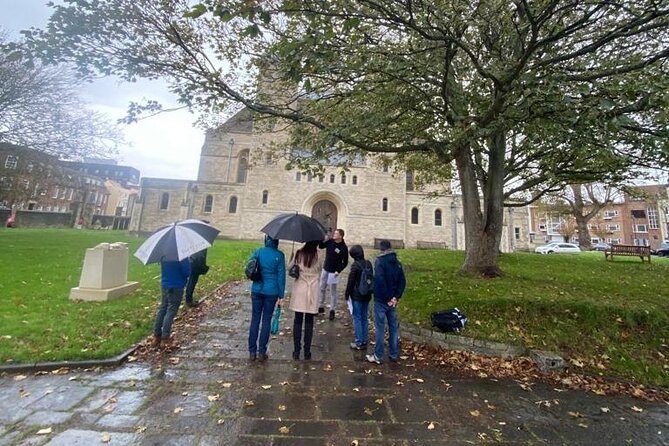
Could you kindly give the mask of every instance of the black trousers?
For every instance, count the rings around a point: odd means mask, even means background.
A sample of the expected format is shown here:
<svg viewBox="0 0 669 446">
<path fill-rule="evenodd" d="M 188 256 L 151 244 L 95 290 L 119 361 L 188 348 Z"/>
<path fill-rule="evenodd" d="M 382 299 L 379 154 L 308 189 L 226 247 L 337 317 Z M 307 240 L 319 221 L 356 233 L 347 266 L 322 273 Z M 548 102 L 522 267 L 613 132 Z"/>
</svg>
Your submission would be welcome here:
<svg viewBox="0 0 669 446">
<path fill-rule="evenodd" d="M 314 315 L 309 313 L 295 312 L 295 315 L 293 329 L 294 351 L 295 352 L 299 353 L 301 349 L 302 328 L 304 320 L 304 353 L 310 353 L 311 346 L 313 335 L 313 327 Z"/>
</svg>

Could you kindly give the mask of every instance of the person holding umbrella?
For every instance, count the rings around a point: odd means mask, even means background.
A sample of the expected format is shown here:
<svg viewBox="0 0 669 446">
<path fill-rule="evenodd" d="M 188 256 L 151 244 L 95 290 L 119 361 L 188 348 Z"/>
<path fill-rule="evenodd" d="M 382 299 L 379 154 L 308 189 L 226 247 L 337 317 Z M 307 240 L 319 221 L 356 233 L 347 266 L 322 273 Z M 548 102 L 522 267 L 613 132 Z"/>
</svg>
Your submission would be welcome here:
<svg viewBox="0 0 669 446">
<path fill-rule="evenodd" d="M 154 325 L 154 346 L 170 347 L 171 327 L 182 299 L 185 287 L 191 272 L 189 256 L 193 255 L 210 247 L 216 238 L 220 231 L 216 228 L 200 220 L 188 219 L 170 224 L 160 228 L 147 238 L 134 254 L 144 265 L 161 262 L 161 302 L 156 314 L 156 319 Z"/>
<path fill-rule="evenodd" d="M 296 279 L 292 289 L 289 308 L 295 312 L 293 327 L 293 338 L 294 344 L 293 359 L 299 360 L 301 348 L 302 328 L 304 320 L 304 360 L 311 360 L 311 346 L 313 335 L 313 327 L 314 315 L 318 313 L 319 297 L 319 280 L 321 267 L 318 256 L 318 247 L 319 241 L 309 241 L 296 252 L 293 263 L 299 267 L 299 275 Z"/>
<path fill-rule="evenodd" d="M 254 251 L 251 258 L 257 258 L 261 272 L 261 281 L 252 282 L 251 288 L 252 306 L 252 313 L 248 341 L 249 357 L 251 361 L 259 360 L 264 361 L 268 358 L 267 347 L 269 341 L 271 321 L 277 300 L 281 305 L 285 292 L 285 254 L 278 249 L 278 240 L 267 235 L 265 239 L 265 246 Z"/>
<path fill-rule="evenodd" d="M 154 325 L 154 347 L 171 348 L 171 327 L 181 302 L 186 284 L 191 271 L 189 258 L 187 258 L 180 261 L 161 261 L 161 302 L 156 314 L 156 319 Z"/>
</svg>

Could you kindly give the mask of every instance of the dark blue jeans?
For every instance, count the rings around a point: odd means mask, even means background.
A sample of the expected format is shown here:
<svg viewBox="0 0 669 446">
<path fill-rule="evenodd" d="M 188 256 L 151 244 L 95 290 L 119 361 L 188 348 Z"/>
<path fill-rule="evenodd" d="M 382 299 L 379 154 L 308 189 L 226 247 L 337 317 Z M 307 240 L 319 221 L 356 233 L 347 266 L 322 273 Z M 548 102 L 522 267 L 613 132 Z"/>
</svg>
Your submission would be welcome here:
<svg viewBox="0 0 669 446">
<path fill-rule="evenodd" d="M 186 287 L 185 296 L 185 300 L 186 304 L 193 304 L 193 295 L 195 288 L 201 274 L 191 273 L 188 280 Z"/>
<path fill-rule="evenodd" d="M 353 308 L 352 315 L 355 337 L 355 343 L 359 346 L 368 344 L 368 312 L 369 302 L 367 301 L 352 300 L 352 306 Z"/>
<path fill-rule="evenodd" d="M 266 354 L 267 350 L 267 345 L 269 340 L 271 321 L 278 296 L 272 296 L 252 293 L 252 315 L 250 324 L 248 345 L 250 353 Z"/>
<path fill-rule="evenodd" d="M 388 322 L 389 340 L 389 357 L 394 360 L 398 359 L 399 353 L 399 339 L 396 308 L 388 306 L 387 304 L 376 301 L 374 307 L 374 318 L 376 334 L 376 343 L 374 353 L 377 358 L 383 360 L 384 356 L 384 340 L 386 318 Z"/>
<path fill-rule="evenodd" d="M 176 315 L 182 299 L 184 290 L 183 288 L 161 288 L 162 295 L 161 302 L 156 314 L 156 320 L 154 326 L 154 335 L 161 338 L 166 339 L 170 337 L 172 323 Z"/>
</svg>

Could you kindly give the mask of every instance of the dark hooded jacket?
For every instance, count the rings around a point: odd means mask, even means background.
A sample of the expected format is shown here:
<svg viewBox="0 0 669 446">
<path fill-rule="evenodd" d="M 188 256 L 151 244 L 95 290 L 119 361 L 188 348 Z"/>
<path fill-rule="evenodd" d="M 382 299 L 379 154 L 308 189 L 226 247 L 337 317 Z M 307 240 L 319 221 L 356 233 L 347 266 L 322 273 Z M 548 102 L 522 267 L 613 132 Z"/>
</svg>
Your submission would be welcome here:
<svg viewBox="0 0 669 446">
<path fill-rule="evenodd" d="M 406 287 L 406 280 L 403 268 L 394 251 L 389 250 L 383 252 L 377 257 L 374 269 L 374 297 L 376 301 L 386 304 L 394 297 L 400 299 Z"/>
<path fill-rule="evenodd" d="M 251 292 L 255 294 L 261 294 L 271 296 L 277 296 L 283 299 L 285 292 L 285 257 L 283 252 L 278 249 L 278 241 L 267 236 L 265 240 L 265 247 L 256 249 L 253 253 L 251 257 L 258 256 L 261 272 L 262 281 L 252 283 Z"/>
<path fill-rule="evenodd" d="M 370 301 L 372 294 L 361 296 L 358 290 L 358 286 L 362 273 L 365 264 L 368 264 L 371 269 L 372 266 L 370 261 L 364 259 L 364 253 L 363 248 L 359 245 L 355 245 L 350 248 L 349 253 L 351 257 L 354 261 L 351 266 L 349 273 L 345 294 L 346 299 L 352 298 L 350 299 L 361 301 Z"/>
</svg>

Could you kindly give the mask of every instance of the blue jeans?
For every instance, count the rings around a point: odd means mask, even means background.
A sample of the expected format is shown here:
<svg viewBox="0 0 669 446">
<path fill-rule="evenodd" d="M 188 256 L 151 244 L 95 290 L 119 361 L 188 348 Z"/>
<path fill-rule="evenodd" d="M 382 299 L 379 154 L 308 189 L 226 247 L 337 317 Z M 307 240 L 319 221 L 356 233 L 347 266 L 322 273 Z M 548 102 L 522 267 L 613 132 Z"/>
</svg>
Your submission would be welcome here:
<svg viewBox="0 0 669 446">
<path fill-rule="evenodd" d="M 355 339 L 355 343 L 359 346 L 368 344 L 368 314 L 369 302 L 367 301 L 352 300 L 352 305 L 353 309 L 352 316 L 354 327 Z"/>
<path fill-rule="evenodd" d="M 270 335 L 271 321 L 278 296 L 272 296 L 261 294 L 252 293 L 252 313 L 251 322 L 249 330 L 249 336 L 248 345 L 250 353 L 266 354 L 267 350 L 267 346 Z"/>
<path fill-rule="evenodd" d="M 385 322 L 387 317 L 389 332 L 389 355 L 391 359 L 396 360 L 399 356 L 399 341 L 396 308 L 388 306 L 387 304 L 376 301 L 374 307 L 374 318 L 376 334 L 376 342 L 374 354 L 378 358 L 382 360 L 384 357 L 384 342 Z"/>
<path fill-rule="evenodd" d="M 172 323 L 176 315 L 182 299 L 184 290 L 183 288 L 161 288 L 161 303 L 157 311 L 154 327 L 154 336 L 166 339 L 170 337 Z"/>
</svg>

